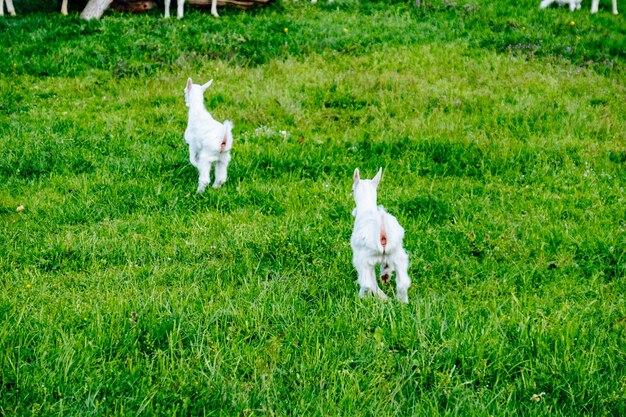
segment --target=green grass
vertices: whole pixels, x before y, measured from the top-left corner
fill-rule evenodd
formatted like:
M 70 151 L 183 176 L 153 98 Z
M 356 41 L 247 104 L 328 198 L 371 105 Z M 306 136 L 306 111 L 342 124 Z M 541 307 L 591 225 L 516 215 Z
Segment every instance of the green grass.
M 108 12 L 101 21 L 59 16 L 53 3 L 20 2 L 19 17 L 0 19 L 0 273 L 0 414 L 10 416 L 208 415 L 463 416 L 625 415 L 626 411 L 626 205 L 626 24 L 623 15 L 612 16 L 605 0 L 598 15 L 558 8 L 541 11 L 533 0 L 448 4 L 434 0 L 430 7 L 415 9 L 412 1 L 286 1 L 255 11 L 223 10 L 220 19 L 190 7 L 183 21 L 161 19 L 162 9 L 142 16 Z M 385 168 L 378 198 L 404 225 L 413 281 L 409 305 L 358 298 L 349 242 L 352 226 L 351 174 L 356 166 L 369 178 L 381 166 Z M 216 118 L 235 121 L 235 146 L 226 186 L 196 195 L 197 176 L 182 137 L 187 122 L 182 92 L 188 75 L 200 82 L 215 79 L 205 101 Z

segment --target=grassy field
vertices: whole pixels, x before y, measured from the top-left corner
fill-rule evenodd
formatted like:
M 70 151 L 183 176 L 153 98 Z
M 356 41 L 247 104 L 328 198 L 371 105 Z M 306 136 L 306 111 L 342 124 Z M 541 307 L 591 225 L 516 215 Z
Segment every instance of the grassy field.
M 626 19 L 610 14 L 610 2 L 603 0 L 598 15 L 590 15 L 588 1 L 574 14 L 564 8 L 538 9 L 539 0 L 433 2 L 417 10 L 413 1 L 282 1 L 257 11 L 220 10 L 220 19 L 190 6 L 183 20 L 162 20 L 162 9 L 141 16 L 109 12 L 97 22 L 59 15 L 55 3 L 16 0 L 19 16 L 0 19 L 0 416 L 143 416 L 260 415 L 397 416 L 626 416 Z M 404 225 L 411 266 L 410 304 L 358 298 L 349 242 L 352 226 L 351 176 L 355 166 L 368 178 L 384 167 L 378 200 Z M 233 119 L 235 143 L 227 184 L 196 195 L 197 171 L 189 163 L 183 134 L 187 121 L 182 89 L 188 76 L 201 83 L 214 78 L 205 100 L 216 119 Z

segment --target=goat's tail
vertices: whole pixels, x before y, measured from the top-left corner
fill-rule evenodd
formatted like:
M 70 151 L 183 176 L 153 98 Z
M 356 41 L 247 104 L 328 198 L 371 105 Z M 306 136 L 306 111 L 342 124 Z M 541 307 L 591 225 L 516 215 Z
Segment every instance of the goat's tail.
M 221 146 L 221 151 L 229 151 L 232 147 L 233 141 L 232 130 L 234 126 L 232 121 L 228 120 L 223 121 L 224 131 L 224 135 L 222 139 Z
M 379 206 L 380 226 L 378 237 L 378 247 L 385 255 L 385 253 L 389 254 L 395 251 L 400 245 L 401 247 L 404 234 L 404 229 L 400 226 L 395 217 L 386 212 L 382 206 Z
M 385 223 L 385 212 L 381 213 L 380 226 L 380 243 L 383 249 L 383 253 L 385 253 L 388 241 L 387 229 Z

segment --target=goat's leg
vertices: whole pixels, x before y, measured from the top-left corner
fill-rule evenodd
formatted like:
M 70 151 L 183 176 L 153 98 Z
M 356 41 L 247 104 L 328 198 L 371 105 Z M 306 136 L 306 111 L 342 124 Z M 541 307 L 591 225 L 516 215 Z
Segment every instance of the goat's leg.
M 4 16 L 4 0 L 0 0 L 0 16 Z
M 408 303 L 408 290 L 411 284 L 411 280 L 408 273 L 409 262 L 408 255 L 403 249 L 396 254 L 393 260 L 393 265 L 396 272 L 396 295 L 399 301 L 404 303 Z
M 16 14 L 13 4 L 13 0 L 6 0 L 6 5 L 7 11 L 11 16 L 15 16 Z M 2 15 L 3 14 L 2 9 L 4 9 L 0 7 L 0 15 Z
M 178 0 L 177 3 L 177 17 L 178 19 L 182 19 L 183 18 L 184 10 L 184 6 L 185 0 Z
M 357 267 L 358 277 L 358 281 L 360 288 L 359 293 L 359 297 L 363 298 L 366 294 L 371 293 L 383 299 L 387 299 L 388 298 L 384 292 L 378 287 L 376 280 L 374 268 L 373 266 L 365 265 L 361 265 Z
M 397 270 L 396 273 L 396 295 L 398 300 L 404 303 L 409 303 L 408 296 L 408 290 L 411 284 L 411 280 L 408 274 L 407 270 Z
M 165 0 L 164 13 L 164 18 L 169 18 L 170 16 L 170 8 L 171 0 Z
M 61 13 L 64 15 L 68 15 L 68 0 L 63 0 L 62 3 L 61 9 Z
M 215 180 L 212 188 L 219 188 L 223 184 L 224 184 L 227 178 L 227 170 L 230 158 L 224 158 L 217 161 L 215 168 Z
M 199 163 L 198 159 L 198 155 L 195 151 L 191 145 L 189 148 L 190 157 L 189 158 L 190 162 L 194 167 L 198 168 L 198 163 Z
M 210 182 L 210 172 L 212 163 L 205 160 L 207 159 L 200 158 L 198 165 L 199 177 L 199 181 L 197 191 L 197 193 L 202 193 Z
M 212 0 L 211 10 L 211 14 L 216 17 L 219 17 L 217 10 L 217 0 Z
M 545 9 L 546 8 L 552 4 L 554 0 L 542 0 L 541 4 L 540 2 L 540 7 L 541 9 Z
M 592 0 L 591 11 L 592 15 L 594 13 L 597 13 L 599 4 L 599 0 Z
M 618 15 L 617 2 L 617 0 L 612 0 L 612 12 L 614 15 Z

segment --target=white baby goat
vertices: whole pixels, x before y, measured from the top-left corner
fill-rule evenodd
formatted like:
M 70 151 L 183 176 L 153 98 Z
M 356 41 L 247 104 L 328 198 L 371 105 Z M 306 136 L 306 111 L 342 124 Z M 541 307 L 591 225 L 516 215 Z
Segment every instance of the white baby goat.
M 6 0 L 7 11 L 10 15 L 15 16 L 16 14 L 13 4 L 13 0 Z M 68 14 L 68 0 L 62 0 L 61 12 L 64 16 Z M 4 10 L 3 4 L 5 0 L 0 0 L 0 16 L 4 16 L 3 8 Z
M 591 13 L 597 13 L 599 4 L 599 0 L 592 0 Z M 617 4 L 617 0 L 612 0 L 612 12 L 614 15 L 618 15 Z
M 216 162 L 214 188 L 218 188 L 227 180 L 227 170 L 231 157 L 230 152 L 233 141 L 232 133 L 233 123 L 229 120 L 225 120 L 223 124 L 214 119 L 204 106 L 203 92 L 212 84 L 213 79 L 203 85 L 193 84 L 192 79 L 188 78 L 184 92 L 186 105 L 189 107 L 188 124 L 184 134 L 185 142 L 189 145 L 190 161 L 199 171 L 199 181 L 197 192 L 202 193 L 210 182 L 210 173 L 212 164 Z
M 395 270 L 396 274 L 396 289 L 397 297 L 401 302 L 408 303 L 408 289 L 412 283 L 408 274 L 409 258 L 403 247 L 404 230 L 393 215 L 387 213 L 383 206 L 377 206 L 377 187 L 382 177 L 382 167 L 371 181 L 366 179 L 361 180 L 358 168 L 354 170 L 353 185 L 353 194 L 356 206 L 353 212 L 355 219 L 354 227 L 351 239 L 351 245 L 353 253 L 353 264 L 358 273 L 359 297 L 364 297 L 368 292 L 383 299 L 387 297 L 377 284 L 375 273 L 375 265 L 380 264 L 380 276 L 383 283 L 387 283 Z
M 177 18 L 179 19 L 183 18 L 184 6 L 185 0 L 177 0 Z M 170 18 L 170 8 L 171 0 L 165 0 L 165 7 L 164 18 Z M 212 0 L 211 7 L 211 14 L 216 17 L 219 17 L 217 10 L 217 0 Z
M 581 8 L 581 4 L 582 0 L 543 0 L 540 4 L 540 9 L 544 9 L 548 7 L 554 3 L 558 4 L 560 6 L 565 5 L 569 5 L 570 11 L 573 11 Z

